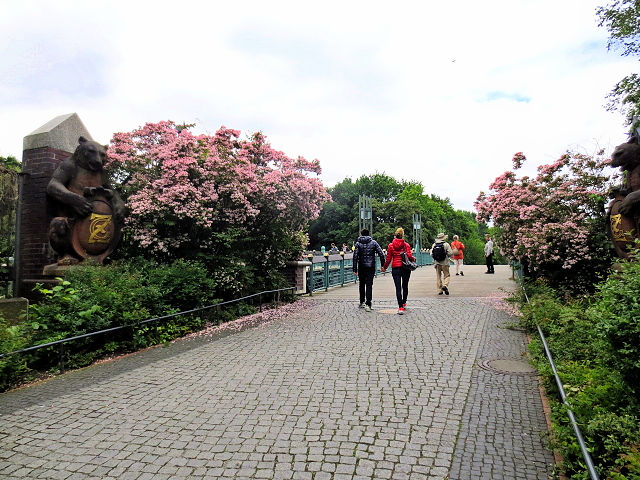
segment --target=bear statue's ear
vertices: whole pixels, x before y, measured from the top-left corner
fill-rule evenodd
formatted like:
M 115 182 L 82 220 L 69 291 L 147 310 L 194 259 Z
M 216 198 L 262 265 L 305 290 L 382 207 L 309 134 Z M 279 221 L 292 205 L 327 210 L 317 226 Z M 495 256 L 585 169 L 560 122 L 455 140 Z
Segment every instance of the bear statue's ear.
M 634 144 L 640 144 L 640 136 L 636 135 L 638 134 L 633 134 L 629 139 L 627 143 Z
M 85 143 L 88 141 L 84 136 L 80 136 L 78 140 L 78 141 L 80 144 Z

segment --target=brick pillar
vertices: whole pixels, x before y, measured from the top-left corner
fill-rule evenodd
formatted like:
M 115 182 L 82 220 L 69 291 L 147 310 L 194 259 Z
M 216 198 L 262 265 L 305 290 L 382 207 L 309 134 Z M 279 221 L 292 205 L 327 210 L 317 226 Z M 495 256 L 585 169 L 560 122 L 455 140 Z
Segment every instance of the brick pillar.
M 56 256 L 49 246 L 48 233 L 48 226 L 52 217 L 47 210 L 46 188 L 56 167 L 66 158 L 70 157 L 71 153 L 47 147 L 27 150 L 23 152 L 19 214 L 17 233 L 20 237 L 16 239 L 19 246 L 16 250 L 16 260 L 19 267 L 17 282 L 18 295 L 30 297 L 29 293 L 36 282 L 42 282 L 46 280 L 42 274 L 44 265 L 56 262 Z
M 285 278 L 289 281 L 290 285 L 296 287 L 295 294 L 302 294 L 307 293 L 306 276 L 307 272 L 312 265 L 312 262 L 308 261 L 288 261 L 286 263 Z
M 54 171 L 63 160 L 71 156 L 77 145 L 79 136 L 91 137 L 76 114 L 70 114 L 57 117 L 24 138 L 22 169 L 19 186 L 18 211 L 16 221 L 16 244 L 15 267 L 16 295 L 31 298 L 36 298 L 32 291 L 36 282 L 51 282 L 52 278 L 43 276 L 43 266 L 56 262 L 57 256 L 49 245 L 48 228 L 52 216 L 47 207 L 46 189 Z

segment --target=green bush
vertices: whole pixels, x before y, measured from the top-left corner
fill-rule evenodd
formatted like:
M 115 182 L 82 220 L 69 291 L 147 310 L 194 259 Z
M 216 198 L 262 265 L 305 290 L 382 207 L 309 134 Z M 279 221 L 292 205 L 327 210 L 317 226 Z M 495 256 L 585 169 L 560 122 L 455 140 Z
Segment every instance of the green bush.
M 640 265 L 636 263 L 625 263 L 620 272 L 612 273 L 608 279 L 597 286 L 596 294 L 578 299 L 563 298 L 563 293 L 551 288 L 543 281 L 527 282 L 525 286 L 529 300 L 528 304 L 522 290 L 512 297 L 511 302 L 519 304 L 523 315 L 521 324 L 535 334 L 530 344 L 530 351 L 545 385 L 552 404 L 553 444 L 563 458 L 562 468 L 570 478 L 588 480 L 589 476 L 572 427 L 569 422 L 565 405 L 561 401 L 555 379 L 536 331 L 539 325 L 545 335 L 571 408 L 577 419 L 597 469 L 603 478 L 619 480 L 628 479 L 640 479 L 640 400 L 638 396 L 640 376 Z
M 542 279 L 525 283 L 526 297 L 521 289 L 517 295 L 516 300 L 520 305 L 520 309 L 522 314 L 521 325 L 532 332 L 536 331 L 538 324 L 545 331 L 548 324 L 558 317 L 563 307 L 557 298 L 554 290 L 547 286 Z
M 640 400 L 640 262 L 628 262 L 621 265 L 621 271 L 613 274 L 603 283 L 598 288 L 595 301 L 588 311 L 589 317 L 606 341 L 607 347 L 605 361 L 613 368 L 622 372 L 629 388 L 634 394 L 637 400 Z
M 148 319 L 217 303 L 216 293 L 219 289 L 215 281 L 208 276 L 206 268 L 199 263 L 179 260 L 168 266 L 137 259 L 105 266 L 78 266 L 69 270 L 65 280 L 59 279 L 59 284 L 50 288 L 38 287 L 44 299 L 29 306 L 29 324 L 12 328 L 2 320 L 0 324 L 0 348 L 2 352 L 14 351 L 29 345 L 40 345 L 66 338 L 116 327 L 129 327 L 55 346 L 40 349 L 0 360 L 0 372 L 3 380 L 0 384 L 1 391 L 27 378 L 30 370 L 44 371 L 56 369 L 61 362 L 67 368 L 86 366 L 97 359 L 113 353 L 130 351 L 168 341 L 203 327 L 217 309 L 206 310 L 197 315 L 192 314 L 182 315 L 134 327 L 132 325 Z
M 0 354 L 4 354 L 19 350 L 28 346 L 29 338 L 26 325 L 10 325 L 0 313 Z M 0 358 L 0 391 L 4 391 L 23 377 L 28 371 L 25 358 L 20 355 L 13 355 Z
M 586 426 L 585 431 L 587 438 L 600 439 L 600 442 L 593 442 L 594 446 L 593 456 L 599 459 L 603 465 L 614 465 L 613 470 L 618 472 L 614 478 L 640 479 L 640 463 L 638 462 L 637 449 L 640 445 L 640 422 L 637 417 L 625 414 L 619 415 L 609 412 L 593 415 Z M 631 461 L 635 449 L 635 462 Z

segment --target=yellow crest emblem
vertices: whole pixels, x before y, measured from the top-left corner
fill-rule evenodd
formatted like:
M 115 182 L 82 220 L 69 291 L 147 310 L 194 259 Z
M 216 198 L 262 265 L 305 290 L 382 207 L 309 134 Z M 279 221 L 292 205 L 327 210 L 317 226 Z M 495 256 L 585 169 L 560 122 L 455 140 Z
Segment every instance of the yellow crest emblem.
M 89 244 L 100 243 L 108 243 L 111 239 L 111 232 L 109 228 L 111 224 L 112 215 L 106 215 L 93 213 L 90 218 L 89 235 L 88 242 Z

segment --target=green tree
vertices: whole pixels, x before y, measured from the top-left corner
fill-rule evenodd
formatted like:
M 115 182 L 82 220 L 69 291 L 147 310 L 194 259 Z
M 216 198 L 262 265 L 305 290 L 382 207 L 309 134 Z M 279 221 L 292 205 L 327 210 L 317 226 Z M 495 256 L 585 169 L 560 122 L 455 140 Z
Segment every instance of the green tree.
M 21 163 L 14 157 L 10 156 L 8 157 L 0 157 L 0 264 L 3 263 L 2 258 L 11 256 L 14 250 L 15 220 L 15 213 L 17 201 L 18 189 L 18 174 L 21 169 Z
M 604 26 L 609 33 L 608 49 L 620 50 L 622 56 L 640 56 L 640 0 L 614 0 L 606 6 L 598 7 L 597 12 L 599 20 L 599 26 Z M 611 111 L 617 110 L 626 116 L 627 124 L 632 125 L 634 116 L 640 118 L 640 75 L 634 73 L 625 77 L 617 83 L 607 97 L 609 101 L 606 108 Z M 633 127 L 638 127 L 637 122 Z
M 309 230 L 310 246 L 317 250 L 323 245 L 327 247 L 332 243 L 340 244 L 344 242 L 351 245 L 358 235 L 358 195 L 368 195 L 372 197 L 374 236 L 384 248 L 390 242 L 397 227 L 404 227 L 406 234 L 405 239 L 414 246 L 416 242 L 413 236 L 413 215 L 417 213 L 422 216 L 421 245 L 425 248 L 429 248 L 438 232 L 445 232 L 451 237 L 456 233 L 466 245 L 465 254 L 468 263 L 484 263 L 482 234 L 486 231 L 486 225 L 477 223 L 474 213 L 455 210 L 448 199 L 426 194 L 421 183 L 413 181 L 399 181 L 385 174 L 377 173 L 373 175 L 361 177 L 354 182 L 349 177 L 328 190 L 332 197 L 332 202 L 325 203 L 319 218 L 311 223 Z

